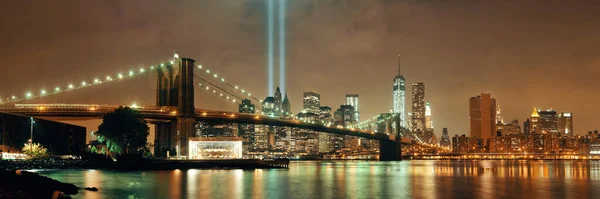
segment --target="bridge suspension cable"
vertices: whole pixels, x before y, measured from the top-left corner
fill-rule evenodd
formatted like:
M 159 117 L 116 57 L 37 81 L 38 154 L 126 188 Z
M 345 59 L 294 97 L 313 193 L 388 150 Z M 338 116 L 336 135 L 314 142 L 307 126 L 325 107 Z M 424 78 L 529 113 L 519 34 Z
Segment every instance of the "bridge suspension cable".
M 16 95 L 12 95 L 6 98 L 0 98 L 0 104 L 12 103 L 21 101 L 26 100 L 34 99 L 48 96 L 55 95 L 66 92 L 78 90 L 89 87 L 100 85 L 106 83 L 128 79 L 139 76 L 141 74 L 143 74 L 165 66 L 165 63 L 169 63 L 173 64 L 173 61 L 167 61 L 156 65 L 152 65 L 145 67 L 141 67 L 136 70 L 131 70 L 127 73 L 123 73 L 119 72 L 114 75 L 108 75 L 104 78 L 95 78 L 90 81 L 83 80 L 78 84 L 70 83 L 63 86 L 65 87 L 57 86 L 53 89 L 48 90 L 43 88 L 38 92 L 34 92 L 30 91 L 26 92 L 23 97 L 19 97 Z
M 240 92 L 244 95 L 252 99 L 261 103 L 263 101 L 253 96 L 252 95 L 251 93 L 246 91 L 245 89 L 240 87 L 236 85 L 233 85 L 225 81 L 226 80 L 222 77 L 219 77 L 217 73 L 213 72 L 211 73 L 210 69 L 205 68 L 201 65 L 197 65 L 197 69 L 201 70 L 204 73 L 209 75 L 213 78 L 224 84 L 233 89 Z
M 206 80 L 194 74 L 194 76 L 198 79 L 202 80 L 204 83 L 205 81 L 204 85 L 201 83 L 197 83 L 201 88 L 198 89 L 201 90 L 209 91 L 211 90 L 210 87 L 211 85 L 213 87 L 212 92 L 213 93 L 217 95 L 226 99 L 226 100 L 230 100 L 234 103 L 238 102 L 239 100 L 241 103 L 242 98 L 239 97 L 225 90 Z M 217 93 L 217 91 L 218 90 L 221 92 Z

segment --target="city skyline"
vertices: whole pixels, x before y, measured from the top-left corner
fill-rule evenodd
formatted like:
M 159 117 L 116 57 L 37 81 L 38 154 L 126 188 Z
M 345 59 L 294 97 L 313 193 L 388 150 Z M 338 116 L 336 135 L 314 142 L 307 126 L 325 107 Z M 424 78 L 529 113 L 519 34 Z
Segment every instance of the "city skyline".
M 391 109 L 390 79 L 396 71 L 396 54 L 403 54 L 403 73 L 407 84 L 424 81 L 428 86 L 428 100 L 434 105 L 432 118 L 437 128 L 436 135 L 441 136 L 441 127 L 447 127 L 452 134 L 468 134 L 468 116 L 466 99 L 479 93 L 492 93 L 502 105 L 504 119 L 525 121 L 534 106 L 577 114 L 576 135 L 597 129 L 595 112 L 599 109 L 593 105 L 598 85 L 590 81 L 599 72 L 595 66 L 599 59 L 592 53 L 598 40 L 588 36 L 599 32 L 587 23 L 571 23 L 575 21 L 594 21 L 593 5 L 576 5 L 568 6 L 490 2 L 475 4 L 368 2 L 352 1 L 315 7 L 315 1 L 288 2 L 287 78 L 286 83 L 293 112 L 297 113 L 301 105 L 302 92 L 313 90 L 322 95 L 322 104 L 334 107 L 344 103 L 343 97 L 347 92 L 361 95 L 361 118 L 368 118 Z M 194 6 L 163 2 L 142 5 L 126 3 L 106 4 L 102 2 L 89 2 L 83 5 L 64 2 L 36 7 L 28 7 L 12 1 L 12 8 L 4 12 L 2 19 L 9 29 L 23 29 L 24 34 L 1 37 L 6 46 L 0 56 L 8 66 L 31 66 L 10 68 L 14 72 L 27 76 L 4 75 L 1 97 L 43 87 L 50 88 L 65 81 L 76 81 L 92 78 L 89 73 L 103 74 L 126 67 L 152 63 L 158 58 L 166 58 L 174 51 L 189 57 L 199 57 L 198 62 L 223 72 L 229 80 L 235 80 L 254 92 L 254 96 L 267 96 L 265 29 L 262 3 L 254 2 L 238 5 L 225 3 L 210 5 L 199 3 Z M 160 7 L 168 11 L 183 9 L 195 10 L 193 16 L 175 15 L 149 23 L 158 17 L 148 12 L 133 14 L 138 6 L 152 10 Z M 49 27 L 39 21 L 48 7 L 59 12 L 65 9 L 83 11 L 74 17 L 52 16 L 53 26 Z M 478 17 L 497 22 L 483 24 L 460 13 L 472 9 L 486 10 L 488 14 Z M 466 19 L 477 31 L 468 31 L 449 28 L 442 34 L 433 33 L 436 28 L 457 26 Z M 186 27 L 196 17 L 220 18 L 226 24 L 207 21 L 191 23 L 204 28 Z M 528 22 L 505 18 L 502 10 L 517 8 L 513 16 L 530 17 Z M 337 17 L 327 15 L 329 8 L 341 16 L 361 16 L 336 24 Z M 10 20 L 16 9 L 24 14 L 23 22 Z M 342 10 L 343 6 L 363 6 L 367 11 Z M 534 24 L 557 22 L 544 26 L 549 34 L 533 34 L 543 32 Z M 412 10 L 406 17 L 393 13 L 394 9 Z M 539 12 L 553 12 L 553 16 L 536 17 Z M 224 34 L 202 33 L 205 27 Z M 572 29 L 586 30 L 578 33 L 562 29 L 567 25 Z M 88 93 L 83 92 L 73 96 L 84 100 Z M 514 32 L 505 28 L 520 29 L 530 34 Z M 572 103 L 573 98 L 567 96 L 587 96 L 577 99 L 579 103 Z M 520 74 L 509 82 L 507 74 Z M 23 81 L 16 87 L 5 82 Z M 182 31 L 172 31 L 173 27 L 185 27 Z M 86 6 L 100 8 L 92 10 L 77 6 Z M 350 24 L 354 22 L 363 26 L 353 28 Z M 495 31 L 490 37 L 485 27 Z M 90 44 L 86 46 L 70 44 L 78 42 Z M 498 37 L 504 42 L 489 42 Z M 396 22 L 407 17 L 413 20 Z M 314 29 L 322 30 L 315 33 L 308 31 Z M 359 12 L 380 14 L 363 15 Z M 84 19 L 85 23 L 70 18 Z M 563 52 L 575 52 L 574 56 Z M 218 53 L 226 49 L 231 52 Z M 431 11 L 441 13 L 435 16 Z M 228 12 L 231 16 L 219 14 Z M 247 79 L 248 74 L 256 75 Z M 468 40 L 470 45 L 462 45 Z M 581 38 L 573 41 L 568 38 Z

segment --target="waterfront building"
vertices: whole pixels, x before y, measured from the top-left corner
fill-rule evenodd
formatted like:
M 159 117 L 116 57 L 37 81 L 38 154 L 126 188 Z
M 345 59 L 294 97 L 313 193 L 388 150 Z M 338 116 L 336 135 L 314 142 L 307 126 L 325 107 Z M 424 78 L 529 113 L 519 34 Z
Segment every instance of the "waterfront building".
M 482 93 L 481 95 L 475 97 L 471 97 L 469 101 L 469 110 L 470 132 L 470 136 L 480 138 L 486 140 L 495 135 L 496 131 L 496 100 L 490 96 L 491 94 Z
M 189 153 L 189 159 L 242 159 L 242 138 L 236 137 L 213 137 L 207 138 L 193 137 L 188 138 L 190 152 Z
M 558 127 L 558 116 L 557 112 L 551 109 L 547 109 L 549 110 L 538 110 L 539 119 L 538 126 L 540 130 L 541 133 L 551 133 L 557 135 L 559 134 Z

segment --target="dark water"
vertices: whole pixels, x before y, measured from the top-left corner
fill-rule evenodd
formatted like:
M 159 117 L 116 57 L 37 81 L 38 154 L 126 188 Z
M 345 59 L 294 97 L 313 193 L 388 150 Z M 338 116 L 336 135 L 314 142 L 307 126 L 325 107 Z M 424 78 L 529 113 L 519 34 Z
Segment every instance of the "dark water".
M 401 162 L 292 162 L 289 169 L 253 170 L 188 170 L 125 172 L 94 170 L 46 171 L 40 173 L 61 181 L 73 183 L 79 186 L 94 186 L 99 188 L 100 192 L 90 192 L 84 191 L 73 198 L 545 198 L 600 198 L 600 162 L 574 161 L 405 161 Z

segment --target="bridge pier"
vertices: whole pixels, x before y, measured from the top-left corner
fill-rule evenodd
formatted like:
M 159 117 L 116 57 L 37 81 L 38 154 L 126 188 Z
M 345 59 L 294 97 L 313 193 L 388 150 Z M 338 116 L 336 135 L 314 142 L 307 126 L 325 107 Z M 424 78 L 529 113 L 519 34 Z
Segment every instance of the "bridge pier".
M 168 123 L 157 124 L 155 146 L 155 156 L 160 157 L 166 157 L 166 150 L 170 151 L 170 156 L 188 156 L 188 138 L 194 135 L 195 130 L 194 128 L 196 121 L 195 117 L 193 71 L 195 67 L 195 60 L 188 58 L 176 58 L 172 64 L 162 67 L 157 68 L 157 81 L 156 106 L 174 106 L 178 108 L 174 114 L 178 115 L 176 121 Z
M 379 159 L 381 161 L 401 161 L 401 150 L 400 143 L 399 141 L 387 140 L 380 140 L 379 143 L 380 154 Z

